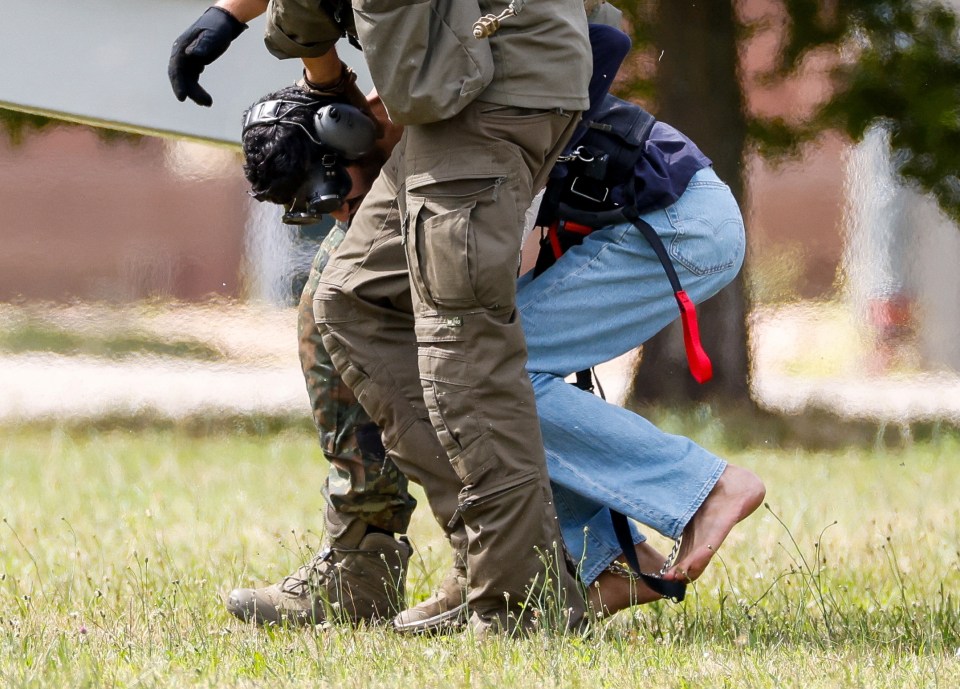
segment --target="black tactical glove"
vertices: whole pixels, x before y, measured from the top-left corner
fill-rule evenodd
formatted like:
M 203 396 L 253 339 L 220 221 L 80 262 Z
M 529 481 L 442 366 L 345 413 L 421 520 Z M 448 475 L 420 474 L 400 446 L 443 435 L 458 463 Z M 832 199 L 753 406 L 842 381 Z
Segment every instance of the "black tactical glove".
M 168 75 L 174 92 L 178 100 L 182 102 L 188 97 L 199 105 L 209 107 L 212 103 L 212 98 L 207 91 L 199 85 L 199 77 L 205 67 L 220 57 L 227 49 L 232 41 L 248 27 L 220 7 L 212 6 L 207 11 L 174 41 L 168 66 Z

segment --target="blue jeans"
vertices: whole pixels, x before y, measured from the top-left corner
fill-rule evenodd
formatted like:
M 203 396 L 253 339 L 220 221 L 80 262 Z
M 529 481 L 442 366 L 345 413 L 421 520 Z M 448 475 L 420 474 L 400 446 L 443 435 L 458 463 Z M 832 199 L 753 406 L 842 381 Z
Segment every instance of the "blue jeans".
M 563 381 L 569 374 L 608 361 L 639 346 L 675 319 L 679 314 L 668 278 L 649 244 L 631 223 L 596 230 L 535 280 L 528 274 L 519 279 L 517 300 L 528 348 L 527 369 L 533 382 L 549 471 L 564 540 L 572 556 L 581 563 L 581 578 L 590 584 L 621 551 L 613 531 L 608 510 L 616 510 L 675 540 L 714 486 L 727 463 L 686 438 L 665 433 L 640 416 Z M 666 246 L 685 290 L 698 306 L 730 282 L 741 268 L 745 246 L 743 219 L 732 193 L 710 168 L 697 172 L 684 194 L 671 206 L 641 216 L 655 229 Z M 644 537 L 635 531 L 635 543 Z M 711 342 L 703 343 L 709 354 Z

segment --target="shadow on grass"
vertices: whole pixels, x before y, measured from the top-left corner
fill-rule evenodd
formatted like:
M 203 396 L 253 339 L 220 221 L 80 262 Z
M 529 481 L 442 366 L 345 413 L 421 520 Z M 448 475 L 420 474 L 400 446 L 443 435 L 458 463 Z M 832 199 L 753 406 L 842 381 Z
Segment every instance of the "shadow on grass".
M 872 448 L 891 448 L 908 446 L 914 442 L 934 441 L 948 437 L 960 437 L 960 427 L 948 421 L 885 422 L 876 420 L 843 418 L 831 411 L 817 407 L 809 407 L 797 414 L 774 413 L 750 403 L 724 404 L 704 403 L 677 407 L 650 405 L 635 406 L 630 408 L 664 430 L 696 439 L 709 438 L 708 444 L 719 445 L 730 450 L 747 450 L 755 448 L 800 448 L 813 451 L 842 449 L 849 447 Z
M 894 448 L 908 446 L 915 442 L 937 441 L 949 438 L 960 439 L 960 427 L 947 421 L 928 421 L 903 424 L 861 419 L 844 419 L 829 411 L 815 408 L 793 415 L 776 414 L 751 405 L 723 405 L 698 404 L 685 407 L 647 406 L 631 408 L 667 432 L 687 436 L 706 446 L 732 451 L 756 449 L 801 449 L 814 451 L 850 448 Z M 292 430 L 314 434 L 316 430 L 310 416 L 305 414 L 234 413 L 230 414 L 202 413 L 181 417 L 172 417 L 150 409 L 134 413 L 118 412 L 89 417 L 45 418 L 0 422 L 0 427 L 106 431 L 175 430 L 194 436 L 229 434 L 262 436 Z

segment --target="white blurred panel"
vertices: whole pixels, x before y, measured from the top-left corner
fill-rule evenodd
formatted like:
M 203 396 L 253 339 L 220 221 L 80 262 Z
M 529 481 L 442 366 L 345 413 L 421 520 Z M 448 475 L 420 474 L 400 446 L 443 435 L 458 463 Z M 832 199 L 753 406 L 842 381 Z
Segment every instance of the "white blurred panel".
M 8 107 L 175 136 L 188 136 L 224 142 L 239 142 L 241 112 L 262 95 L 291 83 L 301 75 L 299 60 L 277 60 L 263 46 L 263 18 L 254 21 L 219 60 L 205 70 L 200 82 L 215 99 L 212 108 L 202 108 L 189 101 L 180 104 L 173 96 L 166 73 L 172 41 L 210 5 L 213 0 L 0 0 L 0 106 Z M 372 85 L 360 53 L 344 41 L 337 45 L 342 58 L 358 71 L 360 87 L 368 90 Z

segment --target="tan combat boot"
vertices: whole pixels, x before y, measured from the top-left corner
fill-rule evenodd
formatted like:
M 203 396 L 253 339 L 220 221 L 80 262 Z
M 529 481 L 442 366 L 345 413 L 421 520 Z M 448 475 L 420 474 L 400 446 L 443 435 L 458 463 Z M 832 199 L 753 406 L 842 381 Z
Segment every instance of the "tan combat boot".
M 395 539 L 387 534 L 373 533 L 365 535 L 356 547 L 349 548 L 335 542 L 320 552 L 308 563 L 276 584 L 258 589 L 235 589 L 227 596 L 226 605 L 230 613 L 241 619 L 259 624 L 298 625 L 316 625 L 328 620 L 339 622 L 375 621 L 396 614 L 404 599 L 404 581 L 411 548 L 406 538 Z
M 450 632 L 458 630 L 467 622 L 467 581 L 466 570 L 460 557 L 456 557 L 455 562 L 432 596 L 420 603 L 398 614 L 393 621 L 395 631 L 406 634 L 424 634 Z

